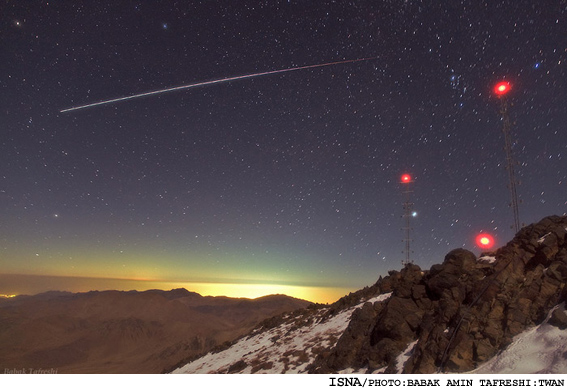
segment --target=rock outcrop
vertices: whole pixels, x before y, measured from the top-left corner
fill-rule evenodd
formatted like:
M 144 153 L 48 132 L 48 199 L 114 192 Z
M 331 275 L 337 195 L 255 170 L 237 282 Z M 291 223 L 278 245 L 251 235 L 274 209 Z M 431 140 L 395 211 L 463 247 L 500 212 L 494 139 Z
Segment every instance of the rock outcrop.
M 527 328 L 541 323 L 555 306 L 567 298 L 566 282 L 567 278 L 567 217 L 551 216 L 520 230 L 513 240 L 493 253 L 486 253 L 478 259 L 471 251 L 457 248 L 446 255 L 443 263 L 424 271 L 414 264 L 407 265 L 399 272 L 391 270 L 387 277 L 379 280 L 372 288 L 381 293 L 393 292 L 388 301 L 365 305 L 354 312 L 348 327 L 331 352 L 317 359 L 310 368 L 310 372 L 325 373 L 338 371 L 346 368 L 365 369 L 369 372 L 386 367 L 384 372 L 398 372 L 397 357 L 415 341 L 411 354 L 403 368 L 403 373 L 432 373 L 440 371 L 459 372 L 470 371 L 508 345 L 514 337 Z M 567 328 L 567 315 L 561 310 L 554 310 L 549 322 L 562 329 Z

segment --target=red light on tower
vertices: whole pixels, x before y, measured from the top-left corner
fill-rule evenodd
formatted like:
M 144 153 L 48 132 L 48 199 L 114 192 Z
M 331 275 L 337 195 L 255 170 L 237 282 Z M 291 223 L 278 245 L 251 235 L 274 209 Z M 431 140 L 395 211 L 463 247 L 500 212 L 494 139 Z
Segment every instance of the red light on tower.
M 401 177 L 401 183 L 410 183 L 412 179 L 410 175 L 408 174 L 403 174 Z
M 506 94 L 510 91 L 511 87 L 511 85 L 510 83 L 506 81 L 502 81 L 502 82 L 497 83 L 494 88 L 494 93 L 499 96 L 502 96 Z
M 413 215 L 412 205 L 414 204 L 410 200 L 410 195 L 412 192 L 409 185 L 412 181 L 412 177 L 409 173 L 405 173 L 400 176 L 400 183 L 405 185 L 402 186 L 403 190 L 402 191 L 405 196 L 405 200 L 403 204 L 403 208 L 404 212 L 403 217 L 405 220 L 405 226 L 403 229 L 405 232 L 405 239 L 403 240 L 405 243 L 405 249 L 403 252 L 406 256 L 405 260 L 401 260 L 403 265 L 412 264 L 410 246 L 411 238 L 410 240 L 411 224 L 410 222 Z
M 476 236 L 476 245 L 482 249 L 489 249 L 493 247 L 495 239 L 490 235 L 486 233 L 482 233 Z

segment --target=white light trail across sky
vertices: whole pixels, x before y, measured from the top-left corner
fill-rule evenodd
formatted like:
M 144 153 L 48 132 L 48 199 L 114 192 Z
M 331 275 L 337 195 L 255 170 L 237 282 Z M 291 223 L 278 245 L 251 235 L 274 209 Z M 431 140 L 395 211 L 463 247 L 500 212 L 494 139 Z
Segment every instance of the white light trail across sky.
M 350 60 L 346 60 L 326 63 L 283 69 L 230 77 L 208 81 L 201 82 L 185 85 L 163 89 L 142 93 L 134 95 L 107 100 L 68 108 L 59 111 L 62 113 L 79 110 L 97 106 L 105 105 L 128 100 L 171 92 L 180 90 L 221 83 L 256 77 L 265 76 L 274 74 L 301 70 L 350 63 L 365 61 L 377 58 L 378 57 L 373 57 L 369 58 L 363 58 Z

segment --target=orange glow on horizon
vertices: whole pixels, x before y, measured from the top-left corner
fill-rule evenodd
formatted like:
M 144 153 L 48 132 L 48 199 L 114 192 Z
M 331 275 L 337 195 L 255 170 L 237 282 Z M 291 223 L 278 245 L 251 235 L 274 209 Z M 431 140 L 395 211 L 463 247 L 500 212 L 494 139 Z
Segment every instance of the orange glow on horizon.
M 32 275 L 0 274 L 0 284 L 4 291 L 0 292 L 0 297 L 6 298 L 21 295 L 33 295 L 49 291 L 67 291 L 75 293 L 81 292 L 110 290 L 127 291 L 133 290 L 142 291 L 155 289 L 167 291 L 179 288 L 183 288 L 204 296 L 224 296 L 236 298 L 246 298 L 253 299 L 268 295 L 282 294 L 316 303 L 331 303 L 348 294 L 360 288 L 354 287 L 304 286 L 296 285 L 258 283 L 202 282 L 191 282 L 159 280 L 114 279 L 106 278 Z
M 174 288 L 183 287 L 190 291 L 193 291 L 205 296 L 225 296 L 237 298 L 246 298 L 253 299 L 269 295 L 282 294 L 316 303 L 332 303 L 356 289 L 328 287 L 296 286 L 292 285 L 252 284 L 214 283 L 191 283 L 183 284 L 166 282 Z

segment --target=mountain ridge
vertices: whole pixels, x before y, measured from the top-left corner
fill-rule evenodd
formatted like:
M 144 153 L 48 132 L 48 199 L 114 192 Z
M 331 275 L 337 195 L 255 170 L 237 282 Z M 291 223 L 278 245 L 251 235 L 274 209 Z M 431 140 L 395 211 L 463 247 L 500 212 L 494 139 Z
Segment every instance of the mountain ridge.
M 227 349 L 191 362 L 173 371 L 179 373 L 339 373 L 343 372 L 394 373 L 471 372 L 504 351 L 525 332 L 542 327 L 557 329 L 567 329 L 567 313 L 562 305 L 567 297 L 567 217 L 549 216 L 520 230 L 510 242 L 495 251 L 483 253 L 478 257 L 462 247 L 449 252 L 442 263 L 425 270 L 414 264 L 408 264 L 400 271 L 391 271 L 371 286 L 350 294 L 331 305 L 314 307 L 263 321 L 262 327 L 241 338 Z M 567 360 L 567 350 L 557 358 L 563 362 Z M 305 340 L 304 345 L 297 344 L 296 340 Z
M 188 356 L 198 356 L 214 347 L 248 332 L 263 319 L 287 311 L 308 306 L 310 302 L 282 295 L 269 296 L 256 299 L 202 296 L 184 289 L 175 289 L 170 291 L 150 290 L 140 292 L 111 290 L 80 293 L 57 292 L 53 291 L 32 296 L 20 296 L 0 301 L 0 367 L 53 367 L 60 373 L 160 373 Z

